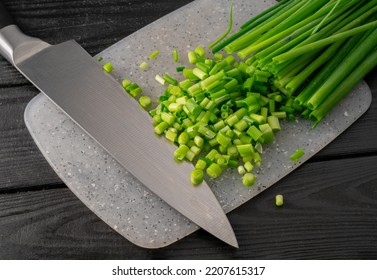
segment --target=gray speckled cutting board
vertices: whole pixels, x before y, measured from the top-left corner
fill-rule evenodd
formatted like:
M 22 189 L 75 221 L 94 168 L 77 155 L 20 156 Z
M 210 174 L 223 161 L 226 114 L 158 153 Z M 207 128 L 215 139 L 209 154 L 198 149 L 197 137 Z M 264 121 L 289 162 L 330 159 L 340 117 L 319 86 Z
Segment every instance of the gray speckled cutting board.
M 121 166 L 41 93 L 28 104 L 25 113 L 25 122 L 30 132 L 41 151 L 58 175 L 80 200 L 112 228 L 133 243 L 142 247 L 153 248 L 164 247 L 195 231 L 199 228 L 166 204 L 147 189 L 125 169 Z M 113 76 L 120 81 L 124 78 L 128 78 L 138 83 L 146 95 L 156 98 L 163 92 L 163 87 L 154 80 L 155 75 L 167 72 L 179 80 L 179 76 L 175 71 L 175 67 L 187 64 L 186 52 L 198 45 L 206 46 L 224 32 L 228 24 L 229 1 L 198 0 L 164 17 L 115 44 L 98 55 L 103 57 L 105 62 L 110 61 L 114 66 Z M 264 149 L 262 167 L 256 171 L 257 181 L 253 187 L 247 188 L 242 185 L 241 179 L 235 170 L 229 170 L 219 178 L 208 182 L 226 212 L 231 211 L 252 198 L 288 174 L 328 144 L 361 116 L 370 106 L 371 94 L 367 85 L 362 81 L 333 112 L 313 131 L 309 121 L 301 120 L 282 123 L 282 132 L 277 135 L 274 142 Z M 269 0 L 263 1 L 253 0 L 237 0 L 234 7 L 234 31 L 252 15 L 260 12 L 276 2 Z M 139 70 L 139 64 L 147 60 L 147 56 L 155 50 L 159 50 L 160 54 L 149 62 L 150 67 L 145 71 Z M 306 153 L 298 162 L 292 164 L 289 157 L 296 149 L 302 147 Z M 180 63 L 173 63 L 172 51 L 176 47 L 181 55 Z

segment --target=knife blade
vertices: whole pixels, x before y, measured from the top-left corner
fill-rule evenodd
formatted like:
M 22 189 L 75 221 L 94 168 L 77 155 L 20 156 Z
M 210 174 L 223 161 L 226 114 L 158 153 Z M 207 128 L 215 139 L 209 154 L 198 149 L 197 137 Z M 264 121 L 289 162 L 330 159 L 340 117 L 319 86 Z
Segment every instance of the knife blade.
M 102 70 L 99 64 L 78 44 L 74 41 L 69 41 L 56 45 L 50 45 L 42 40 L 25 35 L 14 22 L 0 1 L 0 53 L 12 64 L 32 83 L 96 141 L 123 166 L 150 190 L 179 212 L 203 229 L 232 246 L 238 247 L 237 239 L 227 217 L 218 201 L 208 185 L 204 181 L 200 186 L 193 187 L 190 182 L 189 175 L 193 167 L 189 162 L 176 163 L 173 159 L 173 154 L 175 146 L 154 134 L 152 124 L 147 112 L 140 109 L 137 101 L 126 94 L 120 84 Z

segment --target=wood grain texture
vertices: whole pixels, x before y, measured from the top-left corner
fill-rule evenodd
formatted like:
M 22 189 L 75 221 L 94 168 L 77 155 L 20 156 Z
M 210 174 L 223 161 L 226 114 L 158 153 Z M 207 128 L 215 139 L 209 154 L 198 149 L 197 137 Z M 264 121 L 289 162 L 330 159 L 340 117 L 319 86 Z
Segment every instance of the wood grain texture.
M 324 162 L 309 163 L 299 168 L 295 175 L 287 177 L 249 202 L 230 213 L 229 217 L 240 242 L 240 250 L 230 248 L 201 230 L 182 240 L 166 248 L 151 250 L 136 247 L 116 233 L 93 214 L 66 188 L 56 188 L 18 193 L 4 194 L 0 196 L 0 259 L 142 259 L 146 258 L 163 259 L 219 259 L 236 258 L 261 259 L 368 259 L 377 257 L 377 188 L 377 175 L 375 171 L 377 155 L 365 158 L 333 160 Z M 281 209 L 274 206 L 274 197 L 278 192 L 285 195 L 285 204 Z
M 0 191 L 4 191 L 8 189 L 31 187 L 38 185 L 53 184 L 61 181 L 54 172 L 40 152 L 29 133 L 25 125 L 23 118 L 23 114 L 26 106 L 32 97 L 36 94 L 36 90 L 27 86 L 16 87 L 0 88 L 0 174 Z
M 116 233 L 90 211 L 65 187 L 40 153 L 28 132 L 23 121 L 23 113 L 26 105 L 38 92 L 11 66 L 0 57 L 0 259 L 229 259 L 377 259 L 377 251 L 377 68 L 365 78 L 374 93 L 371 108 L 344 133 L 308 162 L 251 201 L 228 214 L 239 240 L 240 250 L 230 248 L 201 230 L 168 247 L 156 250 L 149 250 L 137 247 Z M 73 38 L 93 55 L 110 46 L 126 36 L 179 7 L 191 2 L 187 0 L 168 1 L 114 0 L 73 0 L 69 1 L 45 0 L 3 0 L 20 26 L 25 32 L 54 44 Z M 274 207 L 274 196 L 281 192 L 285 197 L 284 208 Z

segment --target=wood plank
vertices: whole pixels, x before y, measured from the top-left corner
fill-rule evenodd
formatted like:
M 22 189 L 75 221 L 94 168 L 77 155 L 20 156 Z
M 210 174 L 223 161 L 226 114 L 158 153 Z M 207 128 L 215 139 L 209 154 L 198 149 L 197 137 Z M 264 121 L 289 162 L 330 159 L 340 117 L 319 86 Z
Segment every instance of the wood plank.
M 66 188 L 49 189 L 29 192 L 0 194 L 0 259 L 192 259 L 222 259 L 229 258 L 260 259 L 373 259 L 377 258 L 377 174 L 375 170 L 377 163 L 377 156 L 371 156 L 354 159 L 333 160 L 306 164 L 254 199 L 229 214 L 230 220 L 239 239 L 240 249 L 230 248 L 203 231 L 199 231 L 168 247 L 156 250 L 150 250 L 137 247 L 124 239 L 101 221 L 93 214 Z M 280 192 L 285 198 L 284 206 L 280 208 L 274 206 L 274 196 Z
M 65 258 L 82 258 L 89 259 L 98 254 L 111 255 L 111 251 L 117 247 L 117 244 L 126 243 L 107 226 L 93 214 L 67 189 L 63 188 L 11 194 L 5 194 L 1 195 L 1 203 L 0 218 L 1 232 L 0 259 L 41 259 L 50 258 L 54 259 Z M 74 252 L 80 247 L 80 253 Z M 103 250 L 103 254 L 99 252 Z
M 0 190 L 12 189 L 13 187 L 22 188 L 38 185 L 52 184 L 61 182 L 40 152 L 29 133 L 24 123 L 23 115 L 26 105 L 33 96 L 39 92 L 30 86 L 19 87 L 0 88 L 0 181 Z

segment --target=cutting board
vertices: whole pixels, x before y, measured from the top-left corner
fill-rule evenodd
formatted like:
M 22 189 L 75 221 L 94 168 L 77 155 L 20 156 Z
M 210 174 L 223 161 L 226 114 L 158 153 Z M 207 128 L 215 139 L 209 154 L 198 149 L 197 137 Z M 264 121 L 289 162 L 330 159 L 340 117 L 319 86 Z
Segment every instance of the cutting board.
M 198 227 L 158 198 L 121 166 L 51 102 L 42 94 L 38 94 L 27 106 L 24 117 L 27 127 L 39 148 L 50 164 L 62 180 L 83 203 L 117 232 L 138 246 L 149 248 L 159 248 L 171 244 L 195 231 Z M 154 75 L 168 73 L 179 80 L 181 75 L 175 71 L 177 66 L 188 65 L 186 51 L 194 49 L 197 45 L 206 46 L 226 30 L 229 16 L 229 1 L 221 0 L 197 0 L 162 18 L 120 41 L 96 56 L 104 57 L 100 63 L 111 62 L 115 68 L 112 74 L 119 82 L 125 78 L 137 82 L 147 95 L 155 99 L 162 94 L 165 87 L 155 81 Z M 311 122 L 303 119 L 282 123 L 282 131 L 277 134 L 274 142 L 264 148 L 262 166 L 256 171 L 257 181 L 253 187 L 244 187 L 239 176 L 235 170 L 228 170 L 219 179 L 207 181 L 226 212 L 230 212 L 268 188 L 302 164 L 332 141 L 352 124 L 369 108 L 371 101 L 371 92 L 365 82 L 361 82 L 315 129 L 311 129 Z M 234 30 L 253 15 L 258 14 L 276 1 L 237 0 L 234 6 Z M 144 71 L 139 68 L 140 63 L 148 60 L 147 56 L 156 50 L 160 51 L 159 55 L 149 62 L 149 68 Z M 292 163 L 288 157 L 299 148 L 304 148 L 305 154 L 298 162 Z M 180 56 L 179 64 L 172 61 L 172 49 L 178 49 Z

